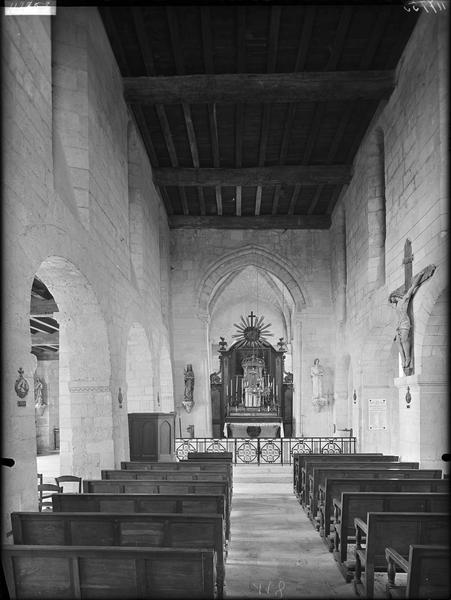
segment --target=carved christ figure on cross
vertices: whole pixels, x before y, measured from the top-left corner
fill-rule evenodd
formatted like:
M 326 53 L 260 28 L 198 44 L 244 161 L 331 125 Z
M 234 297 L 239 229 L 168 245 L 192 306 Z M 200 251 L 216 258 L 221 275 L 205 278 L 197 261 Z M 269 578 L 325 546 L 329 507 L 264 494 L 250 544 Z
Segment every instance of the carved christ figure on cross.
M 413 371 L 412 350 L 411 351 L 412 327 L 411 320 L 408 313 L 410 302 L 412 298 L 420 286 L 434 274 L 436 268 L 435 265 L 429 265 L 412 278 L 412 269 L 411 265 L 413 258 L 411 251 L 410 241 L 407 240 L 405 246 L 405 256 L 403 263 L 405 266 L 405 284 L 391 293 L 389 297 L 389 301 L 394 307 L 398 318 L 395 340 L 398 344 L 403 368 L 405 375 L 411 375 Z

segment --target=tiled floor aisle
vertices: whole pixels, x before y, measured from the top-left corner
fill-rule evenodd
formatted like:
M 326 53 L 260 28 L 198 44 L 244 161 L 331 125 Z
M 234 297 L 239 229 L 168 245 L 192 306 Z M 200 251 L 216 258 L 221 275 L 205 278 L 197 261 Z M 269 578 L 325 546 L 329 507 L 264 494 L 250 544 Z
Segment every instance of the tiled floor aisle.
M 225 591 L 226 598 L 356 598 L 352 584 L 346 583 L 338 570 L 332 555 L 328 551 L 297 501 L 292 490 L 292 466 L 234 466 L 233 500 L 231 523 L 231 542 L 226 566 Z

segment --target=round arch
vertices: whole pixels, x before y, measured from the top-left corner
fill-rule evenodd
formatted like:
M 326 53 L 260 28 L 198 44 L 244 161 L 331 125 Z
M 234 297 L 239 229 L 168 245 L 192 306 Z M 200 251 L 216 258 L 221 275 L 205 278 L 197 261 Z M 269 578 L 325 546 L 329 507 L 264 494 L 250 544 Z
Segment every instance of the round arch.
M 49 256 L 41 263 L 35 275 L 43 281 L 53 296 L 59 309 L 57 320 L 59 324 L 59 412 L 60 446 L 60 473 L 65 474 L 74 474 L 85 478 L 98 477 L 100 468 L 112 467 L 114 459 L 112 407 L 110 387 L 111 366 L 109 344 L 106 323 L 92 285 L 75 264 L 62 256 Z

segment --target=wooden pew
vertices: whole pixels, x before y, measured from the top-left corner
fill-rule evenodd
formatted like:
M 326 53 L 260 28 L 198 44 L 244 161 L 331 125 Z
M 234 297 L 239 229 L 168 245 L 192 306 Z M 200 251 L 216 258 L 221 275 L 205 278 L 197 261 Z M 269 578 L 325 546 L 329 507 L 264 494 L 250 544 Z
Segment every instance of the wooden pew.
M 53 512 L 111 512 L 120 513 L 178 513 L 189 514 L 193 513 L 204 514 L 218 514 L 224 518 L 226 540 L 229 540 L 230 528 L 230 520 L 226 510 L 225 496 L 221 494 L 212 495 L 186 494 L 182 495 L 156 494 L 71 494 L 56 494 L 52 495 L 53 507 Z
M 333 545 L 335 550 L 334 554 L 340 570 L 347 581 L 351 580 L 353 576 L 354 565 L 347 562 L 348 544 L 354 540 L 355 527 L 354 522 L 355 517 L 365 520 L 368 512 L 437 512 L 442 513 L 449 512 L 450 495 L 445 493 L 441 494 L 402 492 L 343 492 L 340 499 L 334 498 L 335 511 Z
M 180 471 L 178 470 L 189 471 L 223 471 L 228 473 L 233 478 L 233 463 L 222 461 L 211 461 L 189 460 L 191 461 L 169 462 L 157 462 L 121 461 L 121 469 L 130 470 L 166 471 L 171 470 Z
M 173 481 L 193 481 L 197 480 L 210 481 L 226 481 L 230 483 L 228 474 L 223 472 L 207 471 L 202 472 L 198 471 L 189 472 L 179 471 L 171 471 L 121 470 L 115 470 L 107 469 L 101 471 L 101 479 L 132 479 L 143 480 L 147 479 Z
M 314 523 L 319 504 L 324 501 L 320 487 L 324 489 L 325 480 L 330 477 L 341 478 L 377 479 L 440 479 L 442 475 L 442 471 L 438 469 L 412 469 L 390 468 L 383 468 L 373 469 L 365 465 L 364 467 L 330 468 L 314 468 L 312 478 L 310 498 L 309 513 L 310 518 Z
M 5 545 L 2 549 L 2 562 L 11 599 L 37 599 L 54 600 L 82 598 L 91 599 L 105 598 L 121 600 L 128 599 L 132 600 L 154 598 L 213 598 L 215 583 L 215 554 L 213 550 L 203 549 L 159 548 L 141 548 L 94 546 L 90 547 L 68 546 Z
M 319 486 L 323 500 L 319 507 L 319 513 L 321 517 L 321 527 L 320 531 L 327 541 L 331 533 L 331 521 L 333 518 L 333 498 L 341 498 L 342 492 L 386 492 L 449 493 L 449 482 L 443 479 L 359 479 L 357 475 L 352 478 L 341 478 L 329 477 Z
M 386 548 L 385 553 L 387 561 L 387 572 L 388 582 L 386 588 L 388 598 L 424 599 L 446 599 L 451 597 L 451 586 L 449 569 L 450 561 L 450 546 L 420 545 L 410 545 L 408 560 L 392 548 Z M 396 569 L 407 573 L 407 586 L 400 586 L 395 583 Z
M 189 452 L 187 456 L 188 461 L 221 461 L 229 463 L 233 463 L 233 452 Z
M 201 472 L 197 471 L 190 472 L 178 471 L 153 471 L 139 470 L 135 471 L 129 470 L 101 470 L 101 480 L 143 480 L 185 482 L 195 481 L 210 482 L 223 482 L 227 483 L 228 489 L 229 503 L 231 507 L 233 491 L 233 484 L 227 473 L 214 471 L 205 471 Z
M 293 489 L 296 495 L 298 496 L 301 485 L 301 477 L 302 469 L 306 460 L 312 460 L 318 458 L 324 457 L 341 460 L 342 458 L 345 460 L 360 460 L 359 457 L 373 457 L 375 456 L 380 457 L 384 455 L 381 453 L 341 453 L 335 454 L 313 453 L 293 453 Z M 400 457 L 393 455 L 390 456 L 391 461 L 396 461 Z
M 355 553 L 356 563 L 355 568 L 354 587 L 357 594 L 370 598 L 374 598 L 374 572 L 386 570 L 385 547 L 391 547 L 402 556 L 407 556 L 410 544 L 430 545 L 447 545 L 449 540 L 450 513 L 431 513 L 419 512 L 415 513 L 375 512 L 369 512 L 365 521 L 359 518 L 355 519 L 355 530 L 356 546 Z M 365 545 L 361 542 L 365 538 Z M 364 569 L 364 574 L 362 582 L 362 573 Z
M 225 496 L 227 517 L 230 519 L 231 502 L 231 492 L 230 487 L 227 482 L 185 481 L 137 480 L 83 480 L 83 493 L 90 493 L 113 494 L 178 494 L 182 495 L 187 494 L 201 494 L 199 495 L 212 494 L 214 495 L 221 494 Z
M 224 553 L 225 541 L 223 533 L 223 521 L 220 515 L 179 514 L 169 513 L 154 514 L 142 513 L 64 513 L 12 512 L 11 518 L 14 544 L 36 545 L 85 546 L 128 546 L 214 549 L 216 556 L 216 581 L 218 597 L 222 597 L 224 581 Z
M 312 490 L 313 472 L 314 468 L 333 468 L 337 467 L 341 468 L 356 467 L 363 468 L 386 469 L 400 468 L 407 469 L 419 469 L 419 462 L 405 462 L 381 460 L 374 460 L 367 461 L 363 460 L 355 461 L 337 461 L 324 459 L 320 461 L 313 460 L 311 461 L 307 460 L 304 465 L 302 475 L 303 473 L 303 494 L 305 507 L 309 502 Z

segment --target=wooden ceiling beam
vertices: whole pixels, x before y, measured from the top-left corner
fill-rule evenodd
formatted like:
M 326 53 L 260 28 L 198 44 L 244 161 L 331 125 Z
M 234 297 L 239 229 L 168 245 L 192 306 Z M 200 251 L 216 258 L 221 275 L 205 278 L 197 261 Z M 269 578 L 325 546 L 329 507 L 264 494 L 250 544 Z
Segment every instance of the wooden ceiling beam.
M 296 184 L 291 198 L 289 207 L 288 212 L 289 215 L 293 215 L 296 207 L 296 203 L 300 192 L 301 186 L 300 184 Z
M 301 165 L 295 166 L 248 167 L 244 168 L 159 168 L 153 170 L 153 180 L 158 185 L 181 186 L 252 186 L 263 185 L 294 184 L 299 183 L 304 185 L 337 184 L 349 183 L 351 176 L 351 167 L 346 165 Z
M 190 215 L 190 216 L 173 215 L 169 219 L 169 227 L 172 229 L 212 228 L 213 229 L 328 229 L 331 223 L 330 216 L 324 215 L 270 215 L 248 216 L 206 216 L 202 217 Z
M 236 9 L 236 25 L 237 61 L 236 66 L 238 74 L 246 71 L 245 63 L 246 62 L 245 49 L 246 8 L 239 5 Z M 242 167 L 242 146 L 244 122 L 244 106 L 241 102 L 236 105 L 235 140 L 235 167 Z M 235 191 L 236 197 L 236 215 L 240 217 L 242 210 L 242 190 L 241 186 L 237 186 Z
M 249 73 L 225 74 L 204 74 L 149 77 L 123 77 L 124 98 L 127 103 L 139 104 L 226 103 L 281 103 L 305 101 L 310 102 L 380 99 L 391 94 L 395 86 L 394 70 L 374 71 L 335 71 L 310 72 L 253 74 Z
M 41 319 L 36 316 L 30 316 L 30 326 L 38 330 L 44 331 L 45 333 L 45 329 L 40 329 L 40 326 L 45 326 L 43 327 L 48 328 L 55 331 L 59 331 L 59 326 L 58 322 L 56 326 Z

